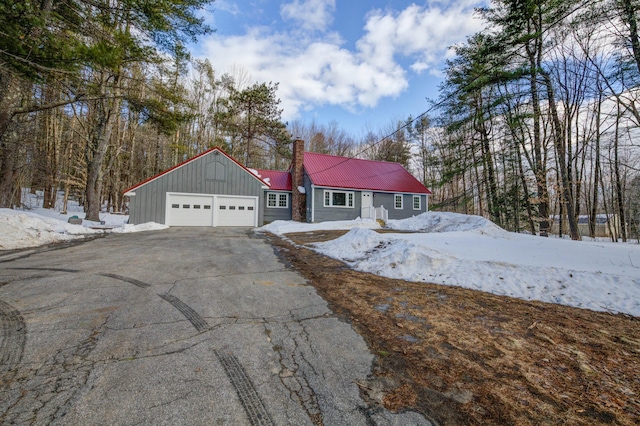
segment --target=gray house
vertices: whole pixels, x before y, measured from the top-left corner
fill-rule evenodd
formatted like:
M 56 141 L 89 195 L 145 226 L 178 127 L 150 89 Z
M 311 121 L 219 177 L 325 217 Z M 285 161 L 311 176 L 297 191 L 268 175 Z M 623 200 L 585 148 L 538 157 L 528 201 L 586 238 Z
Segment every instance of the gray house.
M 253 227 L 277 220 L 293 220 L 311 222 L 354 219 L 359 217 L 385 220 L 407 218 L 427 211 L 429 190 L 398 163 L 365 160 L 304 152 L 304 140 L 295 140 L 293 160 L 288 171 L 250 170 L 216 147 L 126 190 L 124 195 L 129 197 L 130 223 L 137 224 L 151 221 L 172 226 L 242 226 Z

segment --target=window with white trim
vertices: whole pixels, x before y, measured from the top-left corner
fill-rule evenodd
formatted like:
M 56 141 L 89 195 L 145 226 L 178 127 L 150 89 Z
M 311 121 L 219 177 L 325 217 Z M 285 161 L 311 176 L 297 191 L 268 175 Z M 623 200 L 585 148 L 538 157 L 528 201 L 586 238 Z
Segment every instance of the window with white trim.
M 419 195 L 413 195 L 413 210 L 421 210 L 421 198 L 423 198 Z
M 403 195 L 401 194 L 394 194 L 394 208 L 397 209 L 403 209 Z
M 267 207 L 272 208 L 288 208 L 289 200 L 289 194 L 285 193 L 277 193 L 271 192 L 267 194 Z
M 324 207 L 331 207 L 354 208 L 354 192 L 342 191 L 324 190 Z

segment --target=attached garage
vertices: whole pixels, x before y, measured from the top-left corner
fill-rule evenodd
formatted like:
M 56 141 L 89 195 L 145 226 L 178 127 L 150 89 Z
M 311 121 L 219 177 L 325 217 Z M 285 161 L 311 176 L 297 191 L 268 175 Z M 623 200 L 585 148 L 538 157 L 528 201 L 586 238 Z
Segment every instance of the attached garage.
M 265 191 L 270 186 L 253 172 L 238 163 L 218 148 L 214 148 L 177 166 L 155 176 L 127 190 L 124 195 L 129 197 L 130 223 L 135 224 L 154 222 L 166 224 L 170 226 L 229 227 L 253 227 L 262 225 L 264 214 L 260 209 Z
M 182 226 L 205 227 L 209 226 L 232 227 L 255 227 L 258 223 L 257 197 L 240 197 L 199 194 L 183 194 L 167 193 L 167 199 L 166 216 L 167 220 L 166 224 L 170 226 Z

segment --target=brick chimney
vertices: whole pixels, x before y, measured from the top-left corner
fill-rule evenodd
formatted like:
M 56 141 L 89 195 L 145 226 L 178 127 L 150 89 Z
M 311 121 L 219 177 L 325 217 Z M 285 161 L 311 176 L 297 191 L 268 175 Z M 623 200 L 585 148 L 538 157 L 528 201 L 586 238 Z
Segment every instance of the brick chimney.
M 303 166 L 304 156 L 304 141 L 300 139 L 296 139 L 293 143 L 293 157 L 291 166 L 292 188 L 292 220 L 302 222 L 306 222 L 306 194 L 300 192 L 299 188 L 304 186 Z

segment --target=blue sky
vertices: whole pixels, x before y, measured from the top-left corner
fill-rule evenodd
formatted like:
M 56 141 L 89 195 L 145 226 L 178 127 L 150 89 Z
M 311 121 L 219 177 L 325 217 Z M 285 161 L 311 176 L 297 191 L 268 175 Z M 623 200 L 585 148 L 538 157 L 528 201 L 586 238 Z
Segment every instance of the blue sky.
M 284 120 L 323 124 L 335 121 L 339 127 L 357 137 L 369 130 L 385 129 L 395 121 L 419 115 L 429 107 L 428 98 L 436 98 L 445 59 L 451 56 L 450 46 L 463 41 L 470 35 L 482 29 L 482 21 L 474 16 L 474 8 L 483 4 L 484 0 L 431 1 L 378 0 L 216 0 L 207 19 L 216 30 L 214 34 L 202 38 L 194 50 L 194 56 L 209 59 L 217 73 L 242 71 L 252 82 L 278 82 Z

